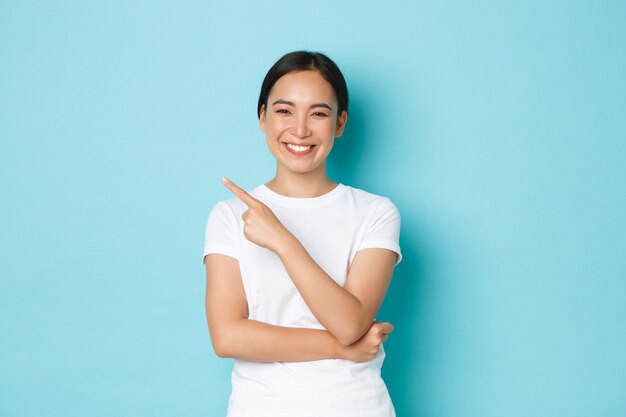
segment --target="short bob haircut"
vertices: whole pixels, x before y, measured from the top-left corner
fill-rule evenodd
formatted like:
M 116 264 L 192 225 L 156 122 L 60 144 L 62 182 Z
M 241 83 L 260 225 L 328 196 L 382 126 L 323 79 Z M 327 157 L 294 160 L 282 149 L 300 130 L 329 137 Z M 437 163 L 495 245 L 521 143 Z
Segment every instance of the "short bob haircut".
M 338 103 L 337 118 L 341 115 L 343 111 L 348 111 L 348 92 L 345 80 L 337 65 L 329 58 L 320 52 L 302 51 L 289 52 L 283 56 L 270 68 L 263 81 L 258 102 L 257 111 L 258 118 L 260 118 L 261 107 L 264 103 L 267 112 L 267 103 L 270 92 L 275 83 L 283 76 L 289 73 L 310 70 L 317 70 L 322 76 L 333 88 Z

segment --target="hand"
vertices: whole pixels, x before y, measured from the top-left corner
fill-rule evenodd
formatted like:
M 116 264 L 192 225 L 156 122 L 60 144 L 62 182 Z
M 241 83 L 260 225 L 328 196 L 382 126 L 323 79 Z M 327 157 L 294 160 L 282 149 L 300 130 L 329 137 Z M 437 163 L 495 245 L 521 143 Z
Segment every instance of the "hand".
M 348 346 L 343 346 L 341 350 L 340 358 L 350 360 L 357 362 L 363 362 L 371 360 L 375 357 L 379 350 L 379 347 L 381 343 L 387 340 L 388 334 L 392 332 L 394 328 L 391 323 L 385 322 L 374 321 L 372 325 L 362 337 L 354 343 Z
M 244 221 L 244 235 L 249 241 L 277 253 L 293 236 L 280 222 L 269 207 L 252 196 L 227 178 L 223 178 L 222 181 L 226 187 L 238 197 L 249 208 L 241 216 Z

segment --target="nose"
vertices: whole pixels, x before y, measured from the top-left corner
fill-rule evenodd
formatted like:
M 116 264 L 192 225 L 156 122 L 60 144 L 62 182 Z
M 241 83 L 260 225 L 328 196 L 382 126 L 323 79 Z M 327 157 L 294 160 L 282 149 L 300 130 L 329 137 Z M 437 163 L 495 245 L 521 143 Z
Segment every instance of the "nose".
M 291 130 L 293 136 L 301 139 L 307 137 L 310 133 L 310 132 L 306 115 L 302 115 L 294 119 L 294 124 Z

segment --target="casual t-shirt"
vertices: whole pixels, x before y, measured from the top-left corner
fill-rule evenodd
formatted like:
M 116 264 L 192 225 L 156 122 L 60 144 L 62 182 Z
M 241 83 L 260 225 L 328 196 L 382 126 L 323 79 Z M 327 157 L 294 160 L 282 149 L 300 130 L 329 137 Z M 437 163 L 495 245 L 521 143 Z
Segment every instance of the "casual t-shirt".
M 381 367 L 386 355 L 382 343 L 375 358 L 366 362 L 356 362 L 340 359 L 327 359 L 302 362 L 260 362 L 235 359 L 231 380 L 232 386 L 227 417 L 350 417 L 395 417 L 395 411 L 385 384 L 381 377 Z M 396 266 L 402 257 L 399 245 L 400 221 L 399 211 L 389 198 L 377 195 L 339 183 L 333 190 L 319 197 L 297 198 L 280 195 L 262 184 L 248 193 L 268 206 L 280 221 L 301 243 L 318 265 L 339 285 L 344 286 L 351 263 L 358 250 L 366 248 L 385 248 L 397 253 Z M 208 216 L 203 254 L 217 253 L 230 256 L 238 260 L 249 311 L 249 318 L 275 325 L 290 327 L 324 329 L 308 307 L 287 273 L 279 257 L 273 252 L 248 241 L 243 234 L 242 213 L 249 208 L 239 198 L 234 197 L 217 203 Z

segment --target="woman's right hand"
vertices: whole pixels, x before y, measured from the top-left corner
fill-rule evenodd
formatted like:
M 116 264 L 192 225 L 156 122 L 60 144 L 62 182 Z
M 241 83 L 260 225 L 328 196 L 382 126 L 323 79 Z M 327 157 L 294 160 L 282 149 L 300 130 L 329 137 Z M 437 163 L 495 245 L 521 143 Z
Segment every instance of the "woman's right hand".
M 364 335 L 354 343 L 348 346 L 342 346 L 340 354 L 340 359 L 351 360 L 357 362 L 363 362 L 371 360 L 375 357 L 379 350 L 379 347 L 381 343 L 387 340 L 388 334 L 392 332 L 394 328 L 391 323 L 385 322 L 374 321 L 372 325 Z

